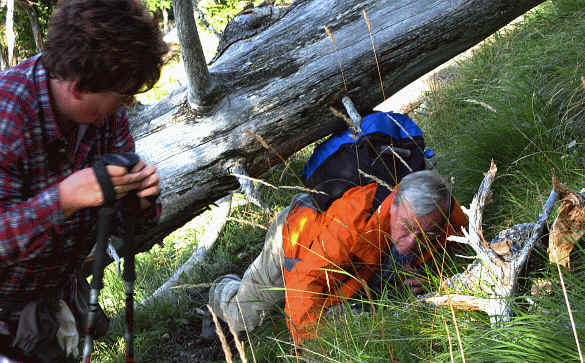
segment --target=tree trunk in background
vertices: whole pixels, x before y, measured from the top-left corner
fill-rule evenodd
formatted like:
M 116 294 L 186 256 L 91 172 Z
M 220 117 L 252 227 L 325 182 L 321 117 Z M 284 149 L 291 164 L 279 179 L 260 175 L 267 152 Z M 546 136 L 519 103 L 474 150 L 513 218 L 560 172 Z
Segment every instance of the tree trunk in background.
M 6 40 L 8 52 L 8 58 L 7 58 L 9 66 L 15 65 L 14 58 L 15 37 L 14 28 L 14 0 L 7 0 L 6 22 L 5 26 L 6 28 L 5 33 L 6 31 Z
M 0 46 L 0 70 L 3 70 L 7 68 L 8 67 L 8 63 L 6 54 L 6 50 L 4 47 Z
M 168 24 L 168 11 L 164 6 L 164 0 L 161 0 L 161 10 L 163 17 L 163 34 L 164 34 L 168 33 L 169 29 Z
M 43 43 L 38 16 L 35 10 L 32 6 L 29 6 L 25 3 L 21 2 L 29 20 L 37 52 L 41 52 L 43 48 Z
M 164 236 L 191 219 L 209 204 L 238 188 L 238 182 L 229 172 L 236 165 L 243 166 L 250 176 L 257 177 L 301 148 L 333 132 L 344 128 L 344 122 L 330 114 L 329 105 L 341 110 L 340 98 L 346 94 L 351 97 L 361 114 L 366 114 L 383 99 L 370 36 L 362 11 L 367 11 L 386 95 L 391 95 L 420 76 L 479 42 L 515 18 L 544 0 L 405 0 L 383 1 L 298 0 L 287 8 L 258 9 L 239 15 L 232 23 L 247 24 L 248 31 L 229 32 L 230 24 L 223 35 L 234 34 L 235 38 L 223 39 L 220 54 L 209 66 L 208 86 L 201 88 L 199 104 L 189 107 L 186 88 L 178 89 L 157 104 L 136 109 L 131 116 L 132 130 L 139 154 L 149 162 L 155 164 L 161 177 L 163 212 L 161 221 L 157 227 L 138 237 L 144 250 L 161 241 Z M 328 27 L 334 37 L 336 52 L 323 26 Z M 342 66 L 347 86 L 345 90 L 338 63 Z M 257 140 L 262 139 L 268 150 Z M 192 75 L 195 83 L 198 76 Z

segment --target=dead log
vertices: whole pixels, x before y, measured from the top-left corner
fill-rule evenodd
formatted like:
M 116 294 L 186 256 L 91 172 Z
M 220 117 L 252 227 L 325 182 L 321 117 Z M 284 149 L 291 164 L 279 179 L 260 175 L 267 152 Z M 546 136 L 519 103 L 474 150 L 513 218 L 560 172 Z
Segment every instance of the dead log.
M 238 188 L 238 182 L 231 172 L 236 166 L 243 168 L 250 177 L 257 177 L 301 148 L 345 126 L 344 121 L 332 115 L 329 106 L 342 110 L 340 101 L 343 95 L 350 95 L 361 114 L 366 114 L 382 100 L 379 77 L 368 27 L 362 13 L 367 12 L 386 96 L 391 95 L 426 72 L 479 42 L 510 21 L 544 0 L 453 0 L 449 1 L 399 0 L 388 2 L 368 0 L 339 1 L 331 0 L 298 0 L 284 10 L 247 12 L 239 16 L 249 17 L 250 32 L 234 41 L 223 39 L 226 46 L 218 57 L 207 68 L 197 48 L 196 31 L 180 18 L 193 17 L 186 0 L 175 0 L 177 10 L 177 24 L 184 24 L 181 38 L 185 63 L 189 65 L 189 86 L 176 90 L 157 104 L 136 108 L 131 115 L 131 131 L 135 138 L 138 153 L 149 162 L 155 164 L 161 177 L 163 216 L 158 226 L 137 237 L 143 251 L 162 240 L 167 234 L 190 220 L 208 205 Z M 335 50 L 323 26 L 328 26 L 335 40 Z M 340 64 L 346 80 L 346 89 L 340 73 Z M 260 23 L 263 31 L 253 30 Z
M 449 240 L 470 245 L 475 252 L 477 257 L 467 268 L 464 272 L 455 275 L 443 281 L 441 288 L 451 293 L 445 294 L 441 293 L 421 298 L 425 302 L 440 306 L 452 306 L 459 309 L 485 311 L 489 316 L 493 325 L 508 320 L 512 317 L 511 303 L 510 299 L 517 294 L 519 276 L 538 240 L 542 237 L 545 224 L 558 196 L 554 189 L 550 194 L 537 222 L 520 224 L 512 227 L 497 234 L 489 244 L 485 241 L 482 231 L 482 218 L 483 212 L 497 168 L 493 162 L 485 176 L 471 204 L 469 209 L 463 208 L 469 220 L 468 230 L 463 229 L 464 237 L 450 236 Z

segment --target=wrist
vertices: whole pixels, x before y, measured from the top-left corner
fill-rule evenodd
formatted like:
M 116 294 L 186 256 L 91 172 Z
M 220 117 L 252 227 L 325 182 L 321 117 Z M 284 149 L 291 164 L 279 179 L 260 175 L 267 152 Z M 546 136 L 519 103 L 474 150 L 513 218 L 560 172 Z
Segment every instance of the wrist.
M 74 206 L 74 204 L 70 198 L 70 193 L 68 192 L 68 188 L 66 183 L 67 182 L 63 181 L 57 184 L 57 193 L 60 207 L 63 212 L 63 215 L 66 220 L 68 218 L 79 209 Z

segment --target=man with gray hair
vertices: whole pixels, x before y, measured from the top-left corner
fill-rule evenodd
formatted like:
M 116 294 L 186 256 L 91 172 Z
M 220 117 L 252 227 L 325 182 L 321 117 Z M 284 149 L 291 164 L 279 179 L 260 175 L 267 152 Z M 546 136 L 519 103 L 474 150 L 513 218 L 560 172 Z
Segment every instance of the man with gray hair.
M 325 309 L 354 295 L 377 273 L 388 258 L 406 271 L 413 271 L 416 265 L 424 263 L 438 247 L 444 245 L 449 234 L 453 234 L 466 224 L 466 218 L 437 173 L 430 171 L 418 171 L 406 176 L 383 201 L 375 201 L 376 190 L 385 186 L 374 183 L 349 189 L 324 212 L 317 211 L 306 193 L 295 196 L 290 206 L 281 211 L 268 230 L 263 251 L 247 269 L 242 279 L 235 275 L 228 275 L 218 278 L 209 292 L 209 304 L 220 318 L 232 324 L 237 331 L 252 330 L 261 324 L 264 314 L 285 301 L 284 310 L 289 330 L 296 344 L 317 335 L 319 318 Z M 410 278 L 403 281 L 416 294 L 423 289 L 417 280 Z

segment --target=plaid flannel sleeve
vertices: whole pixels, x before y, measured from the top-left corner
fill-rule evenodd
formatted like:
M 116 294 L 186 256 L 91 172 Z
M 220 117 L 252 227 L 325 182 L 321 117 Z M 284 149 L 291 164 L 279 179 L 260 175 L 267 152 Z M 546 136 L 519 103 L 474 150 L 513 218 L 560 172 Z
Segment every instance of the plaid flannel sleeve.
M 3 98 L 0 102 L 0 267 L 10 266 L 17 261 L 29 260 L 35 258 L 52 242 L 51 231 L 55 226 L 64 223 L 64 218 L 60 205 L 56 186 L 52 186 L 23 201 L 21 191 L 25 188 L 21 161 L 24 156 L 24 115 L 20 106 L 10 99 Z

